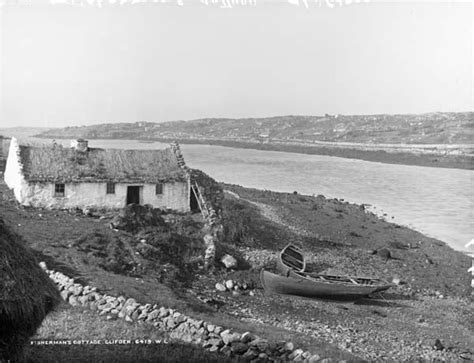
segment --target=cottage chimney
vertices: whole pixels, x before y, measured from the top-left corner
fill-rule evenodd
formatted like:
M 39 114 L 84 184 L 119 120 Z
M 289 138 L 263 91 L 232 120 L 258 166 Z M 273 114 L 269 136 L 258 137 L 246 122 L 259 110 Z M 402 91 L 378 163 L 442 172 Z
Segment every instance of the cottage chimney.
M 88 141 L 84 139 L 73 139 L 75 140 L 71 140 L 71 148 L 73 148 L 78 151 L 83 152 L 87 152 L 88 150 Z

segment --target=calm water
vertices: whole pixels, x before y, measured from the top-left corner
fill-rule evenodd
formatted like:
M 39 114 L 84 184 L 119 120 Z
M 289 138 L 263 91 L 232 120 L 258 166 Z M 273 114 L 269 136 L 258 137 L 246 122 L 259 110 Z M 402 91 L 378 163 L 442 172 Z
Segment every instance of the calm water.
M 474 190 L 473 185 L 474 171 L 385 164 L 333 157 L 314 155 L 242 149 L 203 145 L 180 145 L 188 166 L 203 170 L 217 180 L 255 188 L 312 195 L 322 194 L 328 197 L 342 198 L 349 202 L 371 204 L 377 214 L 388 213 L 387 219 L 410 227 L 431 236 L 447 242 L 455 249 L 465 250 L 464 245 L 474 237 Z M 143 143 L 131 140 L 90 140 L 90 147 L 142 149 L 161 148 L 169 145 L 157 143 Z

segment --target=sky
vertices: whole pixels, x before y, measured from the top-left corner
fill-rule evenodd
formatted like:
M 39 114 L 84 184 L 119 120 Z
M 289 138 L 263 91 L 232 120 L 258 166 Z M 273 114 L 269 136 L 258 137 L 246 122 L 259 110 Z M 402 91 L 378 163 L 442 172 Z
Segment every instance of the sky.
M 474 110 L 473 29 L 474 13 L 471 2 L 412 1 L 394 2 L 375 0 L 351 4 L 344 0 L 341 7 L 333 0 L 252 0 L 256 5 L 249 5 L 250 0 L 224 0 L 206 5 L 202 1 L 170 0 L 166 5 L 155 1 L 132 5 L 130 0 L 119 0 L 109 6 L 51 4 L 51 0 L 20 0 L 21 5 L 5 5 L 0 8 L 0 127 L 32 126 L 41 127 L 79 126 L 98 123 L 147 121 L 156 122 L 214 117 L 263 117 L 281 115 L 416 113 L 443 111 L 470 111 Z M 222 1 L 234 2 L 233 8 L 221 8 Z

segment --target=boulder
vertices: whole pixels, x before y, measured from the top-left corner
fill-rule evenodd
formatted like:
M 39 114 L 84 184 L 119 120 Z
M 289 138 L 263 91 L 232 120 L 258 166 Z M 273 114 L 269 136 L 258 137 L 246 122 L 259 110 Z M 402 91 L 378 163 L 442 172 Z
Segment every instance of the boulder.
M 269 346 L 268 340 L 260 338 L 257 338 L 249 343 L 249 346 L 254 347 L 261 351 L 265 351 Z
M 248 346 L 245 344 L 239 341 L 236 341 L 231 343 L 231 349 L 232 353 L 239 355 L 241 355 L 245 353 L 248 349 Z
M 73 293 L 69 292 L 71 291 L 63 290 L 60 294 L 62 298 L 64 301 L 68 301 L 69 296 Z
M 231 331 L 227 329 L 220 334 L 225 345 L 228 345 L 234 342 L 240 341 L 241 335 L 237 333 L 235 333 L 229 332 Z
M 165 318 L 163 322 L 164 322 L 166 328 L 170 330 L 174 329 L 177 325 L 173 318 L 170 316 L 166 318 Z
M 159 310 L 156 309 L 154 310 L 149 313 L 148 312 L 147 322 L 150 322 L 157 319 L 159 316 Z
M 247 343 L 255 339 L 256 338 L 253 334 L 249 332 L 246 332 L 242 334 L 240 340 L 243 343 Z
M 159 318 L 163 318 L 168 316 L 169 314 L 170 316 L 170 310 L 163 307 L 160 307 L 159 312 Z
M 293 360 L 298 357 L 302 355 L 305 352 L 301 349 L 297 349 L 295 350 L 290 354 L 289 354 L 288 358 L 291 360 Z
M 207 339 L 206 343 L 209 346 L 217 346 L 219 348 L 223 346 L 224 344 L 223 340 L 220 338 L 212 338 L 208 340 Z
M 283 342 L 279 348 L 280 351 L 292 352 L 294 349 L 294 344 L 291 342 Z
M 79 300 L 78 302 L 77 297 L 73 296 L 70 296 L 68 300 L 69 304 L 73 306 L 77 306 L 80 305 Z
M 233 280 L 227 280 L 225 283 L 225 287 L 230 290 L 232 290 L 234 286 L 234 284 Z
M 232 256 L 228 254 L 225 254 L 221 259 L 222 264 L 228 269 L 236 269 L 238 264 L 237 260 Z

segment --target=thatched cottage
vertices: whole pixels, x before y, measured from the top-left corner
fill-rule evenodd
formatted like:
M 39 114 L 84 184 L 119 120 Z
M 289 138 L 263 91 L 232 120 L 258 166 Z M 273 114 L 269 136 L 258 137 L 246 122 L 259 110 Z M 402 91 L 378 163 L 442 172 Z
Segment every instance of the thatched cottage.
M 148 204 L 156 208 L 185 212 L 191 210 L 191 203 L 195 203 L 195 197 L 191 191 L 189 176 L 182 166 L 183 162 L 173 148 L 154 150 L 130 150 L 89 148 L 86 140 L 72 140 L 70 148 L 59 145 L 41 146 L 20 145 L 16 139 L 12 137 L 4 176 L 6 184 L 13 190 L 16 198 L 22 205 L 35 207 L 56 208 L 122 208 L 129 204 Z
M 54 284 L 40 267 L 32 254 L 24 245 L 23 239 L 6 226 L 5 222 L 0 217 L 0 339 L 0 361 L 18 360 L 22 349 L 29 339 L 33 336 L 45 317 L 60 301 L 59 292 Z

